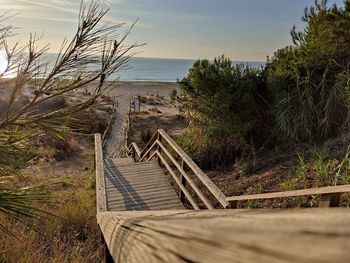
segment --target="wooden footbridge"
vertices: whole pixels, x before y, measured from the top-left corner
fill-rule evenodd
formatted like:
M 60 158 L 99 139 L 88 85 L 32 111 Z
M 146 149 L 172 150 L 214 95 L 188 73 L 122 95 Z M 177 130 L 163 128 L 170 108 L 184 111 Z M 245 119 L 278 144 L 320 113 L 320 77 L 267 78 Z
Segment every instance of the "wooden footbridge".
M 346 208 L 338 208 L 341 194 L 350 192 L 350 185 L 327 187 L 294 191 L 244 196 L 227 197 L 170 137 L 162 130 L 158 130 L 142 151 L 134 142 L 127 149 L 127 158 L 104 159 L 100 134 L 95 135 L 96 194 L 97 208 L 97 219 L 105 246 L 106 262 L 252 262 L 350 262 L 350 210 Z M 238 201 L 289 197 L 301 195 L 321 195 L 319 209 L 226 209 L 236 207 Z

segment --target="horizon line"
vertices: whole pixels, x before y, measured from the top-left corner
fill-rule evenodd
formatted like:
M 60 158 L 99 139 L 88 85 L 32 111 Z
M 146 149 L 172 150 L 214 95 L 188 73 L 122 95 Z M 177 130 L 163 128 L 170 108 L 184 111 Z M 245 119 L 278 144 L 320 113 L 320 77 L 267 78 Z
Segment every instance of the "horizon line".
M 177 58 L 173 57 L 165 57 L 147 56 L 141 56 L 133 55 L 135 56 L 130 56 L 130 58 L 138 58 L 157 59 L 164 59 L 183 60 L 202 60 L 206 59 L 210 61 L 211 61 L 220 56 L 216 56 L 213 58 L 207 58 L 209 57 L 203 58 L 204 57 L 196 58 L 187 58 L 181 57 Z M 228 58 L 233 62 L 251 62 L 266 63 L 266 60 L 235 60 L 230 57 L 226 56 Z M 58 54 L 58 52 L 44 52 L 47 54 Z M 5 52 L 5 50 L 0 50 L 0 53 Z

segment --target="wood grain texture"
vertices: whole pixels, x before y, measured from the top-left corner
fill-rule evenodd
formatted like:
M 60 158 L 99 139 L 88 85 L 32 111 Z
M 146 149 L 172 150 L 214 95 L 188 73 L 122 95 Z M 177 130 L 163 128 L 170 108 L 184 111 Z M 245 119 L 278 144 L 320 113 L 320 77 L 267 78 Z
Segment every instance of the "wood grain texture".
M 176 194 L 175 190 L 170 184 L 162 169 L 153 161 L 139 163 L 135 163 L 132 159 L 118 158 L 120 159 L 113 159 L 105 160 L 105 167 L 104 171 L 106 180 L 106 195 L 108 210 L 113 211 L 140 210 L 138 211 L 172 209 L 184 209 L 183 205 Z
M 97 211 L 99 212 L 103 211 L 107 211 L 106 192 L 105 178 L 104 174 L 103 157 L 102 143 L 101 136 L 99 133 L 94 135 L 95 141 L 95 160 L 96 182 L 96 203 Z
M 191 210 L 134 212 L 106 212 L 98 213 L 97 218 L 110 252 L 116 262 L 146 263 L 167 262 L 271 262 L 330 262 L 334 263 L 349 262 L 350 256 L 350 213 L 348 209 L 340 208 L 331 208 L 331 209 L 245 210 L 205 210 L 195 211 Z
M 288 197 L 292 197 L 310 195 L 322 194 L 326 194 L 343 193 L 350 192 L 350 185 L 343 185 L 339 186 L 334 186 L 315 188 L 290 191 L 281 192 L 267 193 L 262 194 L 246 195 L 239 196 L 227 197 L 227 201 L 231 202 L 232 201 L 256 200 L 261 199 L 283 198 Z

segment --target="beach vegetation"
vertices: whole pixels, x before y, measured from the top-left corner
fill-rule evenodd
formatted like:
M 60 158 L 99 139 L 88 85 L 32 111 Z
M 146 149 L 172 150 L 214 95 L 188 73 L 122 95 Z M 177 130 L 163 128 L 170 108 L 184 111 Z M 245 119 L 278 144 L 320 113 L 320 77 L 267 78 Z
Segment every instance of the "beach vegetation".
M 27 44 L 22 46 L 18 43 L 12 46 L 8 45 L 9 39 L 15 37 L 13 26 L 2 26 L 6 20 L 5 16 L 1 17 L 2 21 L 0 29 L 0 49 L 5 51 L 7 67 L 1 74 L 0 92 L 1 96 L 0 103 L 0 177 L 9 178 L 24 168 L 33 164 L 44 155 L 49 158 L 54 157 L 60 152 L 67 155 L 77 148 L 74 139 L 76 135 L 89 134 L 94 128 L 84 116 L 94 118 L 90 111 L 97 107 L 98 100 L 114 87 L 112 82 L 107 81 L 113 73 L 124 68 L 133 51 L 139 45 L 135 43 L 130 45 L 124 43 L 133 25 L 120 36 L 119 32 L 122 28 L 122 24 L 116 25 L 103 21 L 107 11 L 100 8 L 98 4 L 92 2 L 88 4 L 82 3 L 80 10 L 77 28 L 75 33 L 71 40 L 65 39 L 52 67 L 45 61 L 45 54 L 49 49 L 49 45 L 41 45 L 41 39 L 36 34 L 32 34 Z M 13 218 L 25 223 L 33 218 L 38 219 L 48 214 L 43 210 L 38 208 L 38 203 L 46 202 L 51 199 L 47 193 L 43 194 L 42 188 L 32 187 L 19 188 L 1 184 L 0 189 L 0 217 Z M 0 220 L 0 229 L 8 233 L 12 232 Z M 95 119 L 96 128 L 101 128 L 100 123 Z M 80 92 L 86 96 L 76 96 Z
M 230 164 L 237 159 L 254 155 L 255 149 L 263 151 L 283 146 L 303 143 L 320 146 L 328 140 L 349 132 L 350 124 L 350 0 L 344 1 L 344 6 L 330 6 L 326 0 L 318 0 L 311 7 L 305 8 L 302 20 L 305 24 L 305 29 L 299 32 L 295 26 L 290 31 L 292 45 L 279 49 L 272 57 L 268 58 L 264 67 L 257 69 L 242 65 L 234 65 L 230 59 L 224 56 L 218 57 L 212 62 L 205 60 L 200 60 L 194 63 L 187 76 L 178 82 L 180 86 L 180 93 L 177 98 L 179 106 L 188 123 L 192 140 L 196 146 L 195 159 L 204 167 L 210 167 Z
M 297 31 L 295 25 L 291 31 L 292 45 L 277 51 L 272 58 L 268 60 L 266 66 L 268 87 L 274 98 L 272 106 L 276 121 L 276 128 L 282 137 L 295 142 L 321 143 L 330 138 L 335 137 L 349 130 L 350 68 L 350 16 L 349 1 L 345 1 L 345 7 L 339 7 L 335 5 L 328 7 L 328 1 L 318 1 L 311 7 L 305 9 L 302 19 L 306 24 L 304 31 Z
M 269 104 L 266 100 L 265 94 L 267 90 L 265 79 L 261 70 L 252 68 L 244 65 L 234 65 L 231 60 L 223 56 L 215 58 L 213 64 L 207 60 L 198 60 L 190 70 L 188 76 L 179 81 L 180 89 L 180 93 L 178 99 L 180 106 L 180 110 L 184 115 L 190 127 L 193 141 L 195 145 L 197 161 L 202 165 L 206 167 L 211 167 L 217 164 L 221 165 L 233 160 L 237 156 L 245 152 L 249 151 L 249 145 L 252 141 L 257 144 L 264 142 L 268 135 L 267 131 L 271 125 L 268 112 Z
M 170 98 L 173 102 L 174 101 L 177 99 L 178 92 L 177 89 L 173 89 L 174 90 L 171 90 L 170 94 Z

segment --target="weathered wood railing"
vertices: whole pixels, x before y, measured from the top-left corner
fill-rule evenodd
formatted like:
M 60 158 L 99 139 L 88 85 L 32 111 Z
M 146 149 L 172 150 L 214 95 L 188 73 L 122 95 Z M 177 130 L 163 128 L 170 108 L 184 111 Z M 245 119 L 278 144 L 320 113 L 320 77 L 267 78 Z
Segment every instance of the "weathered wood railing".
M 113 99 L 112 110 L 112 111 L 109 118 L 107 125 L 107 127 L 104 132 L 101 139 L 102 145 L 102 147 L 104 147 L 107 141 L 107 137 L 112 129 L 113 121 L 115 117 L 116 108 L 115 99 Z
M 214 209 L 213 205 L 196 184 L 186 170 L 187 167 L 208 190 L 212 194 L 219 204 L 224 208 L 228 208 L 228 202 L 225 195 L 222 192 L 210 179 L 192 160 L 170 137 L 164 130 L 159 129 L 147 144 L 142 151 L 138 147 L 135 143 L 131 143 L 127 150 L 127 155 L 135 160 L 140 162 L 157 158 L 159 163 L 164 166 L 179 187 L 179 194 L 182 201 L 186 198 L 195 210 L 199 210 L 199 207 L 185 186 L 188 184 L 198 197 L 208 209 Z M 176 160 L 172 152 L 177 154 L 180 159 L 180 162 Z M 180 172 L 180 176 L 176 175 L 176 171 Z M 169 147 L 169 150 L 165 145 L 166 143 Z
M 334 207 L 339 206 L 341 194 L 350 192 L 350 185 L 334 186 L 316 188 L 291 191 L 268 193 L 227 197 L 218 188 L 208 177 L 191 159 L 169 136 L 164 130 L 160 129 L 153 136 L 144 148 L 141 151 L 135 142 L 131 143 L 127 149 L 127 156 L 132 158 L 136 161 L 142 162 L 154 158 L 158 158 L 159 163 L 164 166 L 179 187 L 179 194 L 182 201 L 186 198 L 194 209 L 198 210 L 199 206 L 194 200 L 186 188 L 187 183 L 189 185 L 208 209 L 213 209 L 213 206 L 208 199 L 187 173 L 184 168 L 185 163 L 192 173 L 206 186 L 209 191 L 216 199 L 220 203 L 223 208 L 236 208 L 239 201 L 257 200 L 262 199 L 282 198 L 302 196 L 313 195 L 321 195 L 319 207 Z M 180 158 L 180 162 L 177 161 L 172 152 L 176 153 Z M 177 175 L 173 168 L 180 172 L 180 176 Z M 169 145 L 169 150 L 165 145 L 165 143 Z
M 330 208 L 326 209 L 232 209 L 204 210 L 196 211 L 190 210 L 166 211 L 131 211 L 98 213 L 97 219 L 106 240 L 110 252 L 115 262 L 132 263 L 185 262 L 212 263 L 218 262 L 222 263 L 239 262 L 243 263 L 260 262 L 321 262 L 344 263 L 349 262 L 350 256 L 350 233 L 349 229 L 350 213 L 346 208 Z
M 350 210 L 345 208 L 319 209 L 231 209 L 202 210 L 198 211 L 189 210 L 137 211 L 107 211 L 101 138 L 97 133 L 95 140 L 96 186 L 97 210 L 97 221 L 102 233 L 105 244 L 106 254 L 105 262 L 129 262 L 133 263 L 162 262 L 310 262 L 347 262 L 350 257 L 350 232 L 347 226 L 350 219 Z M 187 189 L 187 183 L 209 209 L 214 208 L 185 170 L 190 170 L 209 191 L 223 207 L 236 207 L 238 201 L 291 197 L 317 194 L 321 195 L 320 207 L 334 206 L 339 204 L 339 197 L 341 193 L 350 192 L 350 185 L 326 187 L 283 192 L 226 197 L 203 172 L 163 130 L 158 130 L 142 151 L 134 142 L 127 149 L 127 155 L 141 162 L 155 158 L 166 168 L 179 187 L 181 196 L 186 197 L 195 210 L 200 209 Z M 177 160 L 173 155 L 177 153 Z
M 340 204 L 340 200 L 341 194 L 350 192 L 350 185 L 342 185 L 338 186 L 334 186 L 306 189 L 290 191 L 278 192 L 267 193 L 250 195 L 245 195 L 229 197 L 226 199 L 229 203 L 231 208 L 236 208 L 238 201 L 243 201 L 265 199 L 284 198 L 301 196 L 316 195 L 321 195 L 319 205 L 319 207 L 338 207 Z
M 101 136 L 98 132 L 98 134 L 95 134 L 95 160 L 96 182 L 96 202 L 97 212 L 102 212 L 107 211 L 106 192 L 104 171 L 104 167 L 103 163 L 104 161 L 103 156 L 102 141 Z

